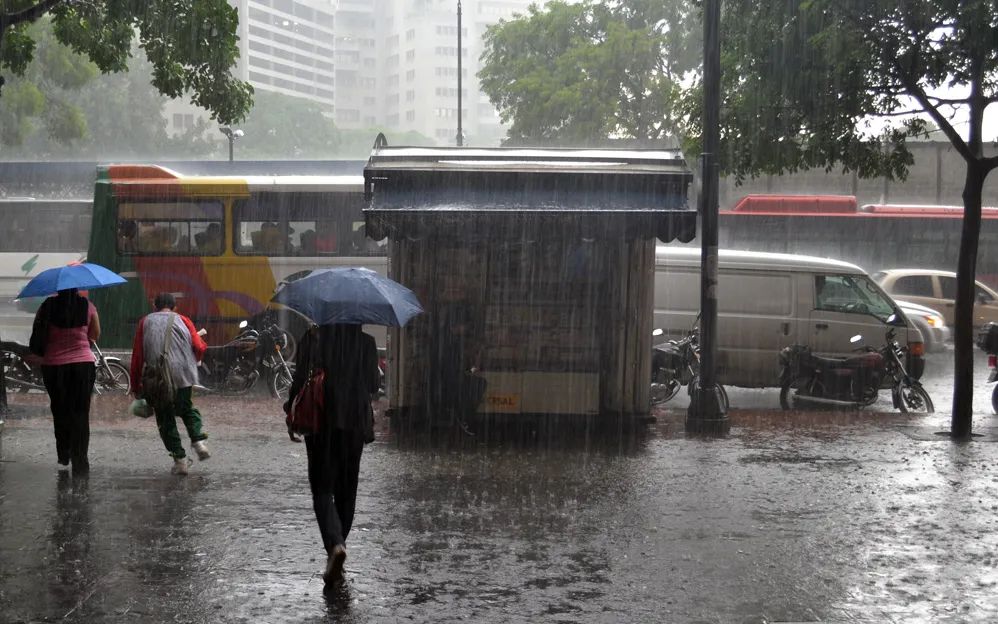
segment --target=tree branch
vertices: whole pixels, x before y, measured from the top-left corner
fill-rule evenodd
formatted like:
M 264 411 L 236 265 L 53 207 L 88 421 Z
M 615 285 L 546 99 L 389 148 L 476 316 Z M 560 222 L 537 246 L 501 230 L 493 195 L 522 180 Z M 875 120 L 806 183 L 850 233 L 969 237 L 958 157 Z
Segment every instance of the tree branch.
M 22 23 L 36 21 L 56 6 L 64 2 L 66 0 L 42 0 L 37 4 L 13 13 L 6 13 L 0 16 L 0 33 L 10 27 Z
M 994 169 L 998 168 L 998 156 L 981 159 L 982 164 L 984 168 L 985 175 Z

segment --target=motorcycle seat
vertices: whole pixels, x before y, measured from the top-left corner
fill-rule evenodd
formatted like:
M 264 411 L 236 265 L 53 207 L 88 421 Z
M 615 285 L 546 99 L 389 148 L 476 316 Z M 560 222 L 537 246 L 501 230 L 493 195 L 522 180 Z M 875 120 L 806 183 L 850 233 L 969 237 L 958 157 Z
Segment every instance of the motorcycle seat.
M 825 369 L 844 369 L 875 368 L 883 365 L 883 358 L 880 353 L 873 351 L 857 355 L 845 357 L 833 357 L 812 355 L 811 357 L 815 366 Z

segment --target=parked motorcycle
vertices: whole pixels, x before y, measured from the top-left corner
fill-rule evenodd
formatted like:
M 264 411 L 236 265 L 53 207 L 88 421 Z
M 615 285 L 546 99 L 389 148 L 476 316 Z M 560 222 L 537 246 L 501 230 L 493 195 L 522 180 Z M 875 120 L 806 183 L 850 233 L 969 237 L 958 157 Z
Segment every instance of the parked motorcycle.
M 31 390 L 45 391 L 40 367 L 28 365 L 27 358 L 30 348 L 18 342 L 0 342 L 0 362 L 4 366 L 8 390 L 25 393 Z M 95 358 L 96 371 L 94 389 L 95 394 L 114 392 L 128 393 L 130 389 L 130 375 L 127 367 L 117 357 L 105 355 L 96 343 L 91 343 Z
M 699 326 L 695 325 L 683 339 L 672 340 L 653 346 L 652 364 L 651 402 L 653 406 L 663 404 L 676 396 L 683 385 L 690 394 L 700 371 Z M 719 386 L 725 411 L 729 406 L 728 396 L 723 386 Z M 662 329 L 656 329 L 652 334 L 657 336 L 662 334 Z
M 273 323 L 260 330 L 250 327 L 248 321 L 242 321 L 238 335 L 226 345 L 208 348 L 199 366 L 199 371 L 202 384 L 207 390 L 229 394 L 241 394 L 250 390 L 262 376 L 265 380 L 272 397 L 286 399 L 293 378 L 294 364 L 286 361 L 282 353 L 287 345 L 285 332 Z
M 905 367 L 906 353 L 896 339 L 894 327 L 886 332 L 885 345 L 878 350 L 868 347 L 851 357 L 824 357 L 813 354 L 808 346 L 796 345 L 784 348 L 780 354 L 780 405 L 787 410 L 792 409 L 792 402 L 798 401 L 860 408 L 877 402 L 881 387 L 890 384 L 893 406 L 903 412 L 933 413 L 934 408 L 931 398 L 918 381 L 909 375 Z M 858 342 L 863 337 L 854 335 L 852 342 Z
M 990 372 L 987 383 L 993 383 L 998 382 L 998 324 L 994 323 L 989 323 L 983 332 L 978 336 L 977 345 L 988 354 L 988 364 Z M 998 384 L 993 389 L 991 400 L 993 412 L 998 414 Z

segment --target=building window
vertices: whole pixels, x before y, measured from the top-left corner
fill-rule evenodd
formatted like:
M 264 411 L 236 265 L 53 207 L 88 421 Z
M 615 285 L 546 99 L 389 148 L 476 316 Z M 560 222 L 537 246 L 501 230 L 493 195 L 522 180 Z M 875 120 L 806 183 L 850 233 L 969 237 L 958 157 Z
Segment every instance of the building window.
M 415 121 L 415 112 L 414 110 L 410 110 L 406 112 L 406 117 L 407 121 L 411 121 L 409 122 Z
M 406 93 L 406 102 L 414 102 L 415 100 L 415 91 L 413 90 L 408 90 Z
M 409 29 L 406 33 L 406 40 L 409 41 L 413 40 L 415 37 L 415 29 Z
M 415 70 L 408 70 L 406 74 L 406 80 L 407 82 L 411 82 L 415 80 L 415 74 L 416 74 Z

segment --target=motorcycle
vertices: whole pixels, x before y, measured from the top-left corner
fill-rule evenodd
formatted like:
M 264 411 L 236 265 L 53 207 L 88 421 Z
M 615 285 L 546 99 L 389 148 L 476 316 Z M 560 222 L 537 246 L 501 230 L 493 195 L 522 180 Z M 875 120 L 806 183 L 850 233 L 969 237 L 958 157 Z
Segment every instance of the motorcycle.
M 696 324 L 683 339 L 672 340 L 653 346 L 652 363 L 651 406 L 660 405 L 674 398 L 682 386 L 686 386 L 688 393 L 692 393 L 699 376 L 700 359 L 699 342 L 699 328 Z M 729 406 L 728 396 L 723 387 L 719 385 L 723 406 L 726 411 Z M 661 329 L 655 329 L 652 336 L 659 336 L 663 333 Z
M 261 377 L 265 378 L 271 395 L 276 398 L 287 399 L 294 372 L 294 364 L 284 359 L 283 351 L 287 346 L 287 334 L 273 323 L 260 330 L 252 328 L 246 320 L 239 324 L 240 331 L 234 339 L 225 345 L 208 348 L 199 366 L 199 372 L 203 387 L 210 391 L 231 394 L 241 394 L 249 391 Z
M 913 412 L 932 413 L 934 408 L 931 398 L 918 381 L 909 375 L 905 367 L 906 353 L 896 339 L 895 330 L 891 327 L 886 334 L 885 345 L 878 350 L 868 346 L 856 355 L 847 358 L 815 356 L 807 346 L 795 345 L 784 348 L 780 354 L 780 404 L 783 409 L 790 410 L 794 401 L 817 403 L 858 408 L 868 406 L 877 401 L 881 387 L 888 383 L 892 391 L 892 404 L 903 413 Z M 863 338 L 857 335 L 850 341 L 856 343 Z
M 998 324 L 994 323 L 989 323 L 983 332 L 978 336 L 977 343 L 978 347 L 988 354 L 988 365 L 990 369 L 990 373 L 986 383 L 993 383 L 998 382 Z M 993 412 L 998 414 L 998 384 L 993 389 L 991 400 Z
M 30 352 L 28 347 L 18 342 L 0 342 L 0 363 L 4 367 L 7 385 L 10 390 L 26 393 L 31 390 L 46 391 L 39 366 L 33 366 L 28 363 L 27 357 Z M 130 376 L 128 368 L 117 357 L 105 355 L 96 343 L 90 343 L 94 352 L 96 373 L 93 393 L 100 395 L 109 392 L 120 392 L 126 394 L 130 391 Z

